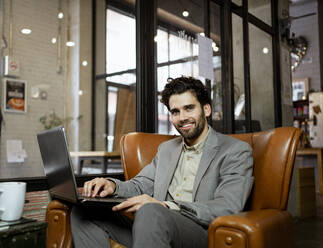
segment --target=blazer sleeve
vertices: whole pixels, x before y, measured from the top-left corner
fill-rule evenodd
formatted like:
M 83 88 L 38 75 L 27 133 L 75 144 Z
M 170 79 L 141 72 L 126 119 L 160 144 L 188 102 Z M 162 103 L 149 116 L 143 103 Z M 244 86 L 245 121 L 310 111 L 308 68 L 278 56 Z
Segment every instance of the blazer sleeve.
M 206 227 L 217 217 L 220 216 L 233 214 L 242 211 L 249 195 L 251 191 L 254 180 L 252 176 L 253 166 L 253 162 L 252 151 L 250 147 L 247 143 L 237 142 L 229 150 L 222 163 L 216 166 L 220 166 L 219 179 L 219 183 L 214 192 L 214 199 L 204 202 L 194 201 L 196 202 L 190 202 L 176 201 L 180 208 L 181 214 L 190 218 L 196 222 Z
M 127 198 L 132 197 L 137 195 L 146 194 L 152 196 L 154 191 L 154 185 L 156 168 L 157 162 L 158 164 L 159 152 L 160 148 L 158 148 L 158 151 L 156 155 L 150 164 L 146 165 L 135 177 L 128 181 L 121 181 L 117 179 L 111 178 L 107 178 L 110 180 L 116 183 L 116 189 L 114 195 L 114 196 Z

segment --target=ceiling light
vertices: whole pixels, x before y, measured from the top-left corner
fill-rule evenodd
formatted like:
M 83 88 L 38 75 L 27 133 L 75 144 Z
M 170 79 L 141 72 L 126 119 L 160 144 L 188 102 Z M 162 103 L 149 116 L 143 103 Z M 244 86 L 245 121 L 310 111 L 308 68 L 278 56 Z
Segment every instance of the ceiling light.
M 81 90 L 79 90 L 79 95 L 82 96 L 83 95 L 83 91 Z
M 66 44 L 66 46 L 71 47 L 75 46 L 75 42 L 71 41 L 67 41 Z
M 21 33 L 24 34 L 29 35 L 27 34 L 31 34 L 32 30 L 27 28 L 23 28 L 22 30 L 21 28 Z
M 85 59 L 83 62 L 82 60 L 82 66 L 84 66 L 84 67 L 88 65 L 88 63 Z
M 58 18 L 61 19 L 63 19 L 64 15 L 63 12 L 59 12 L 58 14 Z
M 212 47 L 214 52 L 218 52 L 219 51 L 219 47 L 217 46 L 215 42 L 212 42 Z
M 269 49 L 266 47 L 265 46 L 262 50 L 264 54 L 268 54 L 269 53 Z
M 182 14 L 184 17 L 188 17 L 189 16 L 189 12 L 186 10 L 185 9 L 182 13 Z
M 57 40 L 55 37 L 51 39 L 51 43 L 54 44 L 58 41 Z

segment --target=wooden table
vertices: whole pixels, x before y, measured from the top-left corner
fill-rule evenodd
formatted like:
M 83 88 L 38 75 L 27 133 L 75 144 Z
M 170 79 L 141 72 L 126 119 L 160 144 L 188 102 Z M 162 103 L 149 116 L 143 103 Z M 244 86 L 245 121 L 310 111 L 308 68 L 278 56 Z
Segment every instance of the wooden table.
M 296 155 L 299 156 L 316 156 L 317 158 L 317 163 L 319 178 L 319 191 L 322 196 L 323 194 L 323 174 L 322 165 L 323 167 L 322 160 L 322 152 L 323 148 L 305 148 L 297 150 Z
M 81 174 L 85 160 L 98 160 L 102 162 L 102 173 L 107 173 L 108 159 L 120 159 L 120 152 L 116 152 L 96 151 L 79 151 L 77 152 L 70 152 L 71 157 L 78 157 L 80 162 L 77 170 L 77 174 Z

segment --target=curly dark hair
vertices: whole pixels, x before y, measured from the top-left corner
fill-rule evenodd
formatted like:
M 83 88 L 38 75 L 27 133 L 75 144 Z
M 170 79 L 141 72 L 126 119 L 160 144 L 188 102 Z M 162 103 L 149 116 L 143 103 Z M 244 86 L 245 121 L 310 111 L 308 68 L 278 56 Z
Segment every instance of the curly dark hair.
M 181 94 L 185 92 L 189 91 L 194 95 L 195 95 L 198 101 L 199 101 L 202 107 L 206 104 L 210 104 L 211 106 L 211 101 L 208 92 L 206 88 L 201 81 L 192 77 L 186 77 L 182 76 L 174 79 L 172 78 L 168 78 L 168 83 L 166 84 L 164 89 L 161 94 L 162 97 L 160 101 L 170 110 L 169 104 L 169 100 L 172 95 L 177 94 Z

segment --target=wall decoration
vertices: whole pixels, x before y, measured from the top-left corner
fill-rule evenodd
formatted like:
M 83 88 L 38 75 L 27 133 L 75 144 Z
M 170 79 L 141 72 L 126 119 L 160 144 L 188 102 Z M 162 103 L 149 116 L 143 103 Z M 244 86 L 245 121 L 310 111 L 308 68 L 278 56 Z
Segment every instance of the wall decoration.
M 4 110 L 7 112 L 25 113 L 27 109 L 27 85 L 26 81 L 22 80 L 13 79 L 9 78 L 5 78 L 4 81 Z
M 308 78 L 304 78 L 302 79 L 293 79 L 292 85 L 293 93 L 293 101 L 304 100 L 306 100 L 308 96 L 309 88 L 309 80 Z
M 294 36 L 290 39 L 289 44 L 290 44 L 292 49 L 291 52 L 291 57 L 292 63 L 291 67 L 292 71 L 296 71 L 295 70 L 299 65 L 302 61 L 303 57 L 306 55 L 308 44 L 307 45 L 307 40 L 303 37 L 302 36 L 296 37 Z

